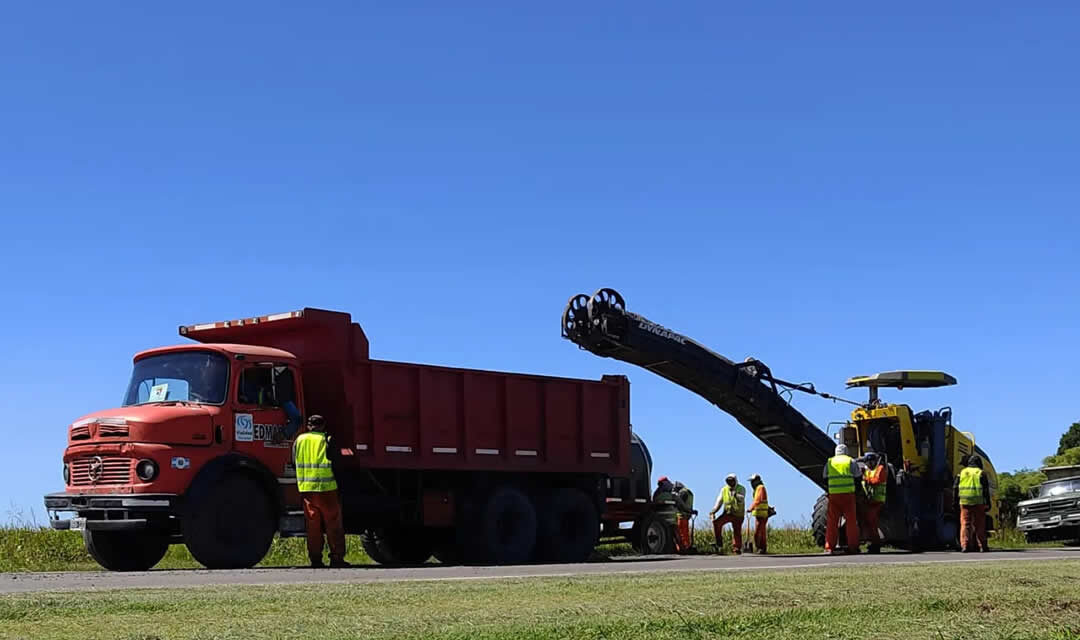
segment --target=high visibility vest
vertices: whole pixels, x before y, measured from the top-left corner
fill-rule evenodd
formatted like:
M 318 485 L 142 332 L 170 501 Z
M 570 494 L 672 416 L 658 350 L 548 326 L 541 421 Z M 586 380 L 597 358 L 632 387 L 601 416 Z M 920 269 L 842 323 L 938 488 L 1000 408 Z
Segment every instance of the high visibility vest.
M 853 494 L 855 491 L 855 480 L 852 474 L 852 469 L 853 459 L 846 455 L 838 455 L 829 459 L 827 463 L 828 475 L 828 494 Z
M 872 485 L 868 483 L 869 478 L 873 472 L 873 470 L 867 470 L 864 474 L 864 478 L 865 484 L 870 500 L 874 502 L 885 503 L 886 501 L 887 485 L 883 483 L 876 485 Z
M 763 484 L 759 484 L 755 492 L 755 500 L 758 500 L 758 493 L 760 493 L 760 500 L 755 508 L 754 506 L 752 515 L 761 518 L 766 518 L 769 514 L 769 507 L 767 495 L 767 492 Z
M 734 489 L 725 484 L 722 490 L 721 496 L 724 507 L 724 513 L 739 516 L 741 517 L 745 510 L 745 488 L 737 483 Z M 738 496 L 740 490 L 743 497 Z
M 960 504 L 968 506 L 984 504 L 984 498 L 981 484 L 982 470 L 975 467 L 966 467 L 959 473 L 959 498 Z
M 337 490 L 337 486 L 330 461 L 327 454 L 328 445 L 326 433 L 310 431 L 298 436 L 294 442 L 293 451 L 296 471 L 298 492 L 320 492 Z

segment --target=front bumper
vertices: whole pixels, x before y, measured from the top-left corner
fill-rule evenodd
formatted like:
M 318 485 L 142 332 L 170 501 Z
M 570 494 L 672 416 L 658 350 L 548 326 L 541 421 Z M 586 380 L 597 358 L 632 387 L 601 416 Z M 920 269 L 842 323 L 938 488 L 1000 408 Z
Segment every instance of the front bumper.
M 1070 514 L 1057 515 L 1046 517 L 1025 519 L 1022 515 L 1018 521 L 1017 527 L 1021 532 L 1034 531 L 1066 527 L 1080 526 L 1080 513 L 1068 513 Z
M 153 520 L 166 519 L 176 513 L 180 503 L 180 496 L 173 494 L 134 494 L 108 495 L 55 493 L 44 496 L 45 509 L 49 515 L 51 528 L 58 530 L 93 530 L 118 531 L 146 529 Z M 58 515 L 64 512 L 75 512 L 79 516 L 65 519 Z

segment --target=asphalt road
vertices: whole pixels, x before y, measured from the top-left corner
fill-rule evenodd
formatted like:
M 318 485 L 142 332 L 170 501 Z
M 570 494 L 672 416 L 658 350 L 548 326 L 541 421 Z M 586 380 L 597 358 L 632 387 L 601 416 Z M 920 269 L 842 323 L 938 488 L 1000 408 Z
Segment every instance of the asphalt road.
M 186 588 L 206 586 L 326 583 L 364 583 L 429 580 L 440 581 L 641 574 L 661 572 L 725 572 L 814 568 L 823 569 L 840 565 L 965 563 L 999 561 L 1049 561 L 1080 558 L 1080 548 L 989 552 L 985 554 L 963 554 L 952 552 L 912 554 L 899 552 L 853 556 L 795 555 L 783 556 L 660 556 L 632 557 L 582 564 L 509 566 L 505 567 L 468 567 L 431 565 L 409 568 L 387 568 L 368 566 L 345 569 L 276 568 L 213 571 L 192 569 L 125 573 L 98 572 L 0 573 L 0 594 L 58 591 L 87 591 L 141 588 Z

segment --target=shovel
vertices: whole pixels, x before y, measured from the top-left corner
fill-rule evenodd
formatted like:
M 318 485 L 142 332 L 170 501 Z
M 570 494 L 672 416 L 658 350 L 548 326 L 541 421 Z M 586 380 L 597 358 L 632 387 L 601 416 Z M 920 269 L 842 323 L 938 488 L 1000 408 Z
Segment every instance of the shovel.
M 743 547 L 744 552 L 749 553 L 753 553 L 754 551 L 753 540 L 751 536 L 751 518 L 748 514 L 746 517 L 746 537 L 744 538 Z

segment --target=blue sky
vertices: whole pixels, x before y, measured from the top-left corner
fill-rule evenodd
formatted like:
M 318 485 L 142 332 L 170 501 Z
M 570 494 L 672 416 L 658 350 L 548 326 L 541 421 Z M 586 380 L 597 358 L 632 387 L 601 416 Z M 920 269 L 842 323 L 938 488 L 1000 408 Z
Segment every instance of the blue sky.
M 0 28 L 0 206 L 4 222 L 0 389 L 5 447 L 0 467 L 1 509 L 39 511 L 42 493 L 59 489 L 66 426 L 79 415 L 120 403 L 134 351 L 179 341 L 177 325 L 316 306 L 349 311 L 364 325 L 377 358 L 587 377 L 625 372 L 632 380 L 632 418 L 662 473 L 685 481 L 708 503 L 728 471 L 763 474 L 783 521 L 805 518 L 818 490 L 708 402 L 645 372 L 582 352 L 558 337 L 559 316 L 569 295 L 611 285 L 624 292 L 630 308 L 736 359 L 753 354 L 782 377 L 840 393 L 848 376 L 897 368 L 941 368 L 960 379 L 956 388 L 886 394 L 920 409 L 952 405 L 957 425 L 972 430 L 999 469 L 1036 465 L 1080 412 L 1076 394 L 1080 134 L 1074 3 L 906 3 L 902 5 L 781 3 L 751 8 L 713 2 L 622 2 L 615 3 L 359 3 L 187 3 L 180 5 L 53 3 L 9 7 Z M 795 401 L 819 426 L 846 417 L 847 408 L 810 397 Z

